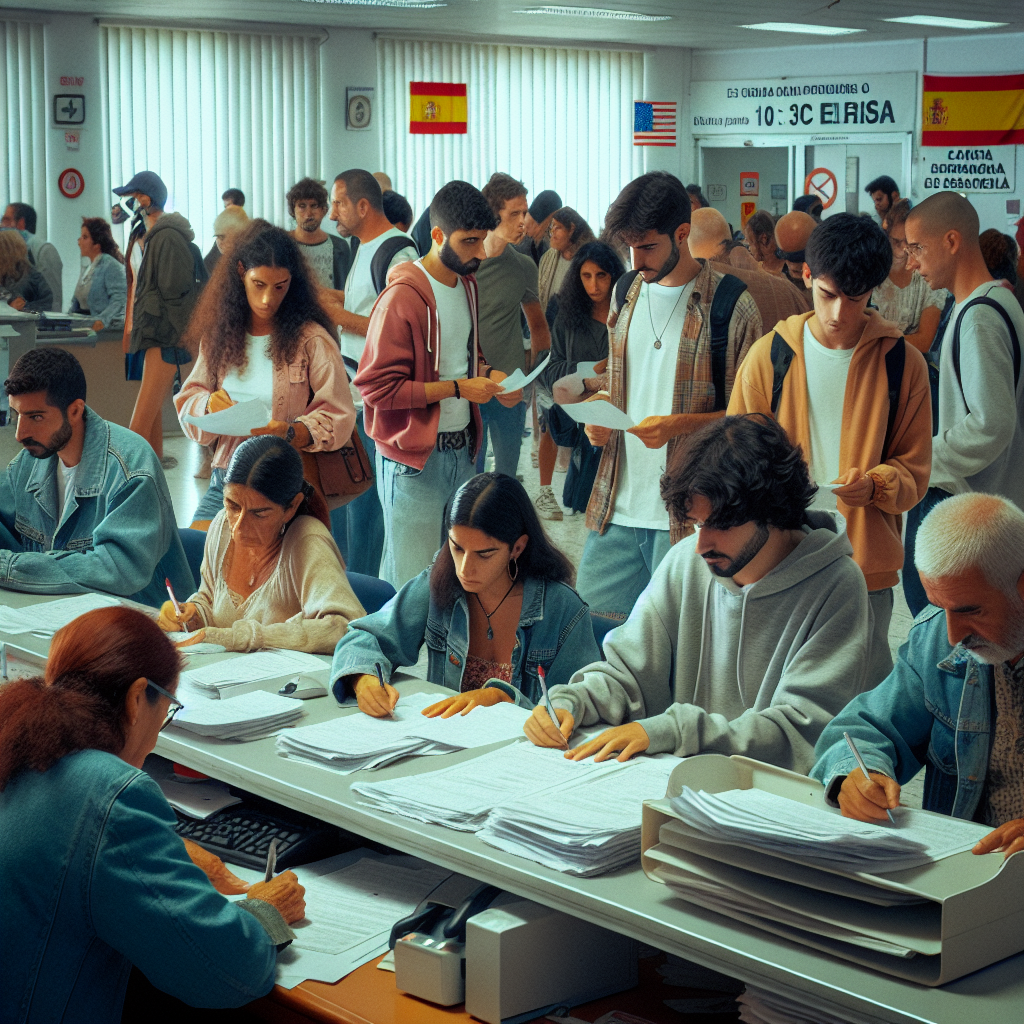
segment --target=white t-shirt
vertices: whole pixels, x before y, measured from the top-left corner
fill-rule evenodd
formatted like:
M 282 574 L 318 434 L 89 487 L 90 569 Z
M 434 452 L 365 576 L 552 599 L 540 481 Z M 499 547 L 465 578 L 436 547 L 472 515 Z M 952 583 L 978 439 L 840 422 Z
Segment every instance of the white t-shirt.
M 262 399 L 272 409 L 274 365 L 267 351 L 270 341 L 270 336 L 254 337 L 246 334 L 247 361 L 243 370 L 237 367 L 231 368 L 221 381 L 221 387 L 235 403 L 255 399 Z
M 854 348 L 840 350 L 827 348 L 814 337 L 808 323 L 804 325 L 804 354 L 807 382 L 810 447 L 809 460 L 810 476 L 819 488 L 811 507 L 815 509 L 837 511 L 837 500 L 832 491 L 840 472 L 840 444 L 846 385 Z
M 56 476 L 57 494 L 57 515 L 58 523 L 62 522 L 68 497 L 73 495 L 78 466 L 67 467 L 58 456 L 56 459 L 58 471 Z
M 449 287 L 432 277 L 424 267 L 421 260 L 416 260 L 416 265 L 424 271 L 433 290 L 440 329 L 439 379 L 443 381 L 464 379 L 468 376 L 469 360 L 468 341 L 472 328 L 472 320 L 463 280 L 459 278 L 454 287 Z M 467 399 L 457 399 L 453 397 L 440 401 L 440 420 L 437 428 L 439 433 L 463 430 L 468 426 L 471 417 L 470 404 Z
M 322 287 L 334 289 L 334 244 L 329 236 L 323 242 L 314 244 L 299 243 L 299 247 Z
M 626 411 L 636 424 L 646 417 L 671 415 L 679 347 L 687 306 L 694 286 L 692 281 L 682 287 L 642 284 L 630 323 L 626 351 Z M 667 446 L 651 450 L 633 434 L 625 432 L 612 522 L 626 527 L 669 530 L 669 516 L 660 495 L 660 479 L 666 470 Z

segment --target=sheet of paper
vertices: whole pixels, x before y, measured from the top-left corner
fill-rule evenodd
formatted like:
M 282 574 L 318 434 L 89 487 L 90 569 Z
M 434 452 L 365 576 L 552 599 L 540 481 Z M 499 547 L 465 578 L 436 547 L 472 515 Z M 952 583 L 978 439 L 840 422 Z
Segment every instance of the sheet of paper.
M 223 660 L 185 673 L 182 678 L 196 685 L 210 687 L 239 682 L 249 682 L 294 673 L 323 671 L 326 667 L 324 662 L 312 655 L 293 651 L 270 650 Z
M 501 383 L 504 394 L 519 390 L 533 382 L 544 370 L 550 358 L 550 352 L 528 375 L 518 368 L 511 373 Z
M 636 425 L 628 415 L 610 402 L 602 399 L 559 406 L 567 415 L 578 422 L 615 429 L 626 430 Z
M 44 602 L 21 608 L 0 607 L 0 631 L 11 634 L 32 633 L 42 637 L 52 636 L 56 631 L 84 613 L 101 608 L 119 605 L 119 601 L 111 596 L 93 593 L 88 593 Z
M 477 707 L 465 715 L 457 714 L 449 718 L 427 718 L 420 714 L 421 721 L 413 725 L 413 734 L 435 742 L 459 748 L 473 748 L 505 740 L 516 740 L 522 737 L 524 724 L 532 712 L 528 709 L 504 702 L 490 707 Z
M 598 376 L 596 371 L 597 361 L 578 362 L 575 374 L 582 379 L 592 378 Z
M 248 401 L 240 402 L 220 411 L 199 416 L 184 415 L 185 421 L 209 433 L 227 436 L 249 436 L 252 429 L 266 426 L 270 420 L 270 410 L 262 399 L 253 399 Z

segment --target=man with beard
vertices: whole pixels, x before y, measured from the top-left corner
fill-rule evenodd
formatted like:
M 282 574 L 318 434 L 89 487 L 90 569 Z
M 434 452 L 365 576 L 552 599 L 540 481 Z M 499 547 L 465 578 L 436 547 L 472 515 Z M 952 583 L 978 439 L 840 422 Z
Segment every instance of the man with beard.
M 814 764 L 814 744 L 829 720 L 863 689 L 868 633 L 868 599 L 863 577 L 851 557 L 851 545 L 827 514 L 808 511 L 815 491 L 800 451 L 770 417 L 757 414 L 717 419 L 684 440 L 661 484 L 661 497 L 679 520 L 696 525 L 696 533 L 671 547 L 625 624 L 606 634 L 603 662 L 591 663 L 549 694 L 561 727 L 557 731 L 544 707 L 538 707 L 525 726 L 526 735 L 539 746 L 564 747 L 575 729 L 606 722 L 614 727 L 565 754 L 568 758 L 625 759 L 643 751 L 687 756 L 702 753 L 740 754 L 803 773 Z
M 483 430 L 479 407 L 499 393 L 504 373 L 484 367 L 479 338 L 477 289 L 474 275 L 484 257 L 484 239 L 495 224 L 495 217 L 480 191 L 464 181 L 452 181 L 439 190 L 430 205 L 431 250 L 421 259 L 396 265 L 370 315 L 360 368 L 354 382 L 364 401 L 365 430 L 376 445 L 377 488 L 384 517 L 385 543 L 380 575 L 398 589 L 429 565 L 440 545 L 444 508 L 457 489 L 474 474 L 474 461 Z
M 634 272 L 622 276 L 614 289 L 609 320 L 608 399 L 638 424 L 626 432 L 592 425 L 585 429 L 590 443 L 603 451 L 587 511 L 588 534 L 578 572 L 576 587 L 593 612 L 624 621 L 671 544 L 689 532 L 684 523 L 672 522 L 656 486 L 682 437 L 725 413 L 737 369 L 750 346 L 761 335 L 762 323 L 756 303 L 747 290 L 738 295 L 722 330 L 712 337 L 714 299 L 725 275 L 694 259 L 688 247 L 691 206 L 682 181 L 665 172 L 650 172 L 628 184 L 607 211 L 605 235 L 630 245 Z
M 302 252 L 314 273 L 315 278 L 323 290 L 322 298 L 325 303 L 335 302 L 340 306 L 343 300 L 342 294 L 352 258 L 348 240 L 327 233 L 320 226 L 328 211 L 328 192 L 320 181 L 307 177 L 297 182 L 287 193 L 286 198 L 289 214 L 297 223 L 292 235 L 302 248 Z
M 182 548 L 163 471 L 151 446 L 139 434 L 104 420 L 86 406 L 86 380 L 76 357 L 59 348 L 39 347 L 21 356 L 4 385 L 12 411 L 18 418 L 16 436 L 24 447 L 0 476 L 0 588 L 43 594 L 63 594 L 99 591 L 158 607 L 166 595 L 165 578 L 170 579 L 178 594 L 189 594 L 195 585 Z
M 917 617 L 892 673 L 877 687 L 853 700 L 826 728 L 817 745 L 818 760 L 810 774 L 826 786 L 826 797 L 847 816 L 870 822 L 886 820 L 886 810 L 898 807 L 901 787 L 925 767 L 924 809 L 987 824 L 996 830 L 974 847 L 977 854 L 1006 848 L 1007 854 L 1024 849 L 1024 513 L 1004 497 L 975 492 L 953 496 L 931 510 L 918 530 L 915 560 L 930 605 Z M 844 731 L 854 739 L 871 776 L 865 779 L 843 738 Z

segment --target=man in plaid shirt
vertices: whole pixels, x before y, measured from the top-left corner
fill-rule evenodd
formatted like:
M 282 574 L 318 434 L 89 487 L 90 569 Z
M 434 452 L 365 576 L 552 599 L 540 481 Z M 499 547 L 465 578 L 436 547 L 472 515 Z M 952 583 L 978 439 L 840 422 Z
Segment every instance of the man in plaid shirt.
M 692 257 L 688 248 L 691 204 L 682 181 L 666 172 L 649 172 L 626 186 L 607 212 L 605 233 L 630 245 L 635 276 L 621 302 L 612 299 L 607 391 L 598 395 L 625 411 L 637 425 L 625 432 L 588 424 L 585 432 L 593 445 L 604 449 L 587 512 L 588 535 L 577 576 L 577 588 L 593 612 L 624 621 L 672 542 L 681 538 L 689 529 L 671 519 L 659 493 L 659 483 L 680 437 L 724 414 L 738 366 L 763 329 L 757 306 L 748 292 L 740 291 L 732 309 L 718 390 L 712 365 L 711 314 L 715 293 L 726 276 Z

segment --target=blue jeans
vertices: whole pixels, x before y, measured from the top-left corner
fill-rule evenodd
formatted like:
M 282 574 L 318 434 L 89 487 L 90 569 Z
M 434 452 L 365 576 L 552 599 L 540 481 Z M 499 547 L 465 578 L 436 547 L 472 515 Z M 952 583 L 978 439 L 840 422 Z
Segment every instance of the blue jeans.
M 477 472 L 484 472 L 488 436 L 494 456 L 495 471 L 516 478 L 519 459 L 523 438 L 523 433 L 528 405 L 524 400 L 511 408 L 507 408 L 493 398 L 480 407 L 484 428 L 477 458 Z
M 443 522 L 446 506 L 459 487 L 476 474 L 468 447 L 440 451 L 434 448 L 421 471 L 376 454 L 377 488 L 383 512 L 385 540 L 380 576 L 398 589 L 430 565 L 443 539 Z
M 576 590 L 589 605 L 591 612 L 622 621 L 627 619 L 640 595 L 650 582 L 652 575 L 671 546 L 669 530 L 628 527 L 610 523 L 603 534 L 591 530 L 586 540 L 577 574 Z
M 223 495 L 226 470 L 218 468 L 213 468 L 211 474 L 208 488 L 201 499 L 192 517 L 192 522 L 203 521 L 211 521 L 223 508 Z
M 379 575 L 385 537 L 384 518 L 377 489 L 374 485 L 353 501 L 331 512 L 332 534 L 342 553 L 348 570 L 375 577 Z M 376 465 L 376 448 L 374 442 L 365 432 L 362 410 L 356 417 L 356 428 L 371 465 Z
M 917 532 L 923 520 L 934 507 L 952 495 L 942 489 L 929 487 L 923 500 L 908 512 L 905 541 L 905 558 L 902 577 L 904 595 L 911 613 L 915 618 L 929 602 L 922 585 L 914 562 Z

